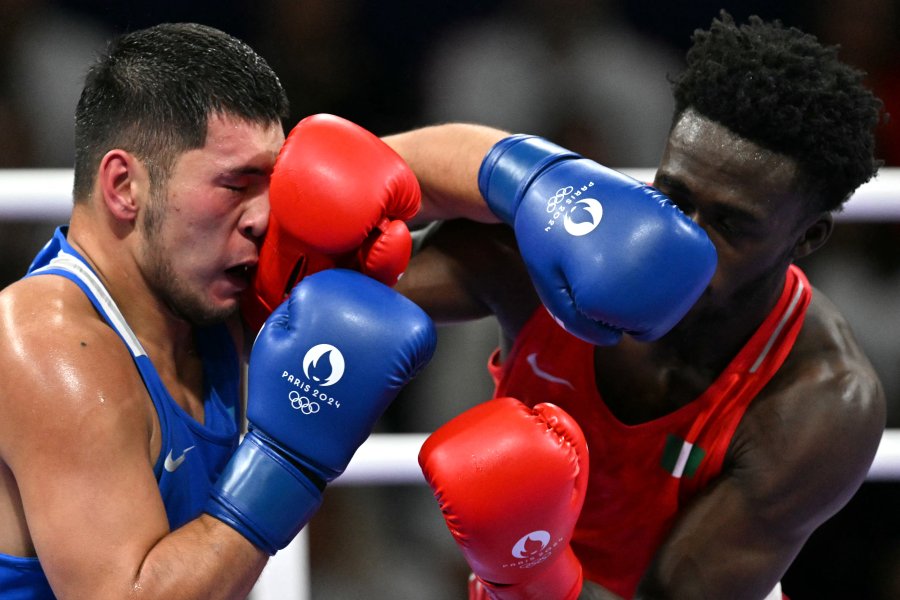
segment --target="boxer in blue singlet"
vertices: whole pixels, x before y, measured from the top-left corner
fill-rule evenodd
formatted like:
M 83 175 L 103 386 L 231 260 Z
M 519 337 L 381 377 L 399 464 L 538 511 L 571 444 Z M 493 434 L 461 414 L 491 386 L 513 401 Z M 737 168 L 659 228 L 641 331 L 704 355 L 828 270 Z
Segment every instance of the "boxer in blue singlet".
M 171 529 L 175 529 L 199 515 L 208 499 L 210 484 L 218 477 L 238 443 L 239 423 L 239 357 L 227 329 L 223 324 L 198 330 L 197 341 L 204 372 L 204 422 L 200 423 L 187 414 L 172 398 L 140 343 L 105 288 L 87 262 L 67 241 L 65 227 L 59 229 L 31 264 L 28 276 L 55 275 L 67 278 L 80 288 L 100 315 L 119 336 L 129 351 L 150 395 L 159 420 L 162 448 L 153 468 Z M 4 598 L 54 598 L 39 562 L 36 557 L 18 557 L 0 553 L 0 587 Z
M 155 597 L 246 597 L 267 557 L 232 525 L 203 514 L 212 488 L 236 450 L 242 425 L 240 356 L 247 338 L 238 315 L 239 299 L 247 287 L 267 225 L 269 176 L 283 141 L 287 100 L 275 73 L 248 45 L 215 29 L 191 24 L 166 24 L 118 37 L 89 70 L 76 113 L 75 179 L 72 217 L 37 256 L 27 276 L 0 292 L 3 371 L 10 374 L 0 385 L 0 594 L 18 600 L 43 600 L 58 597 L 121 597 L 139 588 Z
M 258 281 L 271 279 L 271 270 L 304 260 L 297 231 L 274 231 L 270 217 L 270 182 L 283 182 L 313 213 L 324 212 L 334 198 L 333 176 L 381 191 L 348 194 L 360 215 L 405 199 L 412 214 L 419 208 L 418 184 L 403 160 L 374 136 L 324 118 L 321 126 L 291 138 L 305 149 L 311 136 L 322 146 L 342 149 L 328 158 L 314 151 L 277 170 L 276 161 L 283 146 L 287 101 L 278 79 L 262 58 L 244 43 L 210 26 L 184 23 L 159 25 L 119 36 L 89 70 L 76 113 L 76 150 L 72 217 L 40 252 L 25 277 L 0 291 L 0 511 L 0 596 L 5 600 L 92 598 L 238 599 L 247 597 L 270 556 L 286 547 L 319 508 L 325 486 L 341 474 L 388 404 L 430 358 L 435 344 L 434 326 L 421 309 L 388 286 L 348 268 L 304 275 L 253 320 L 246 318 L 247 299 L 259 297 Z M 409 183 L 410 196 L 385 184 L 385 170 L 361 169 L 351 157 L 371 159 L 387 156 Z M 307 404 L 327 398 L 313 419 L 295 407 L 299 388 Z M 291 217 L 293 193 L 279 205 Z M 324 355 L 329 356 L 311 375 L 307 366 Z M 317 378 L 326 362 L 333 370 L 326 381 Z M 324 237 L 332 231 L 299 219 Z M 309 168 L 301 177 L 292 168 Z

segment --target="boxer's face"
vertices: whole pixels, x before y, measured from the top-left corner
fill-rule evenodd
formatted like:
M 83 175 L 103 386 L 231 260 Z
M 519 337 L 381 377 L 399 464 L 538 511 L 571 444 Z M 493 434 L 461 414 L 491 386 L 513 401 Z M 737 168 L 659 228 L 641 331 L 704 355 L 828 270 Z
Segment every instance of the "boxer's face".
M 177 316 L 198 324 L 219 320 L 235 311 L 240 294 L 249 284 L 247 268 L 255 265 L 258 257 L 258 244 L 267 224 L 269 207 L 268 193 L 269 177 L 284 136 L 280 124 L 265 126 L 226 116 L 215 116 L 210 119 L 206 146 L 187 151 L 178 158 L 164 188 L 148 201 L 141 219 L 141 229 L 144 234 L 143 270 L 150 284 Z
M 781 290 L 785 270 L 792 260 L 798 243 L 815 219 L 808 211 L 805 197 L 794 190 L 796 163 L 782 155 L 763 149 L 692 111 L 687 111 L 675 125 L 668 139 L 654 185 L 668 196 L 706 231 L 717 249 L 718 263 L 716 272 L 705 294 L 683 322 L 687 324 L 699 318 L 710 320 L 717 316 L 733 316 L 738 307 L 748 307 L 755 302 L 766 304 Z

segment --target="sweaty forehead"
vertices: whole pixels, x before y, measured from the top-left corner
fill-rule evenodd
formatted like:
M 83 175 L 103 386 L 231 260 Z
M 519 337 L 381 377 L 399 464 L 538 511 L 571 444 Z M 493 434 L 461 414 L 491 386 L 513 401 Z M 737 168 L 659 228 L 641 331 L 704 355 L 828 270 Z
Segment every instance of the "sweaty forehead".
M 770 192 L 788 193 L 794 190 L 798 166 L 794 160 L 782 154 L 766 149 L 751 141 L 736 134 L 724 126 L 709 119 L 692 110 L 687 110 L 676 122 L 668 138 L 661 168 L 678 173 L 691 179 L 702 178 L 709 185 L 721 184 L 730 186 L 741 185 L 760 186 Z
M 204 146 L 184 152 L 176 162 L 183 167 L 201 173 L 249 170 L 264 172 L 270 171 L 284 140 L 283 132 L 280 123 L 262 124 L 231 116 L 214 115 L 210 117 Z
M 738 135 L 727 128 L 689 109 L 678 119 L 668 137 L 659 170 L 658 176 L 677 181 L 694 190 L 719 190 L 773 199 L 796 194 L 797 164 L 793 159 L 765 148 Z
M 284 140 L 283 130 L 280 122 L 262 123 L 252 121 L 233 115 L 217 113 L 210 116 L 208 123 L 206 148 L 216 151 L 233 152 L 242 149 L 253 151 L 259 149 L 273 149 L 277 152 Z

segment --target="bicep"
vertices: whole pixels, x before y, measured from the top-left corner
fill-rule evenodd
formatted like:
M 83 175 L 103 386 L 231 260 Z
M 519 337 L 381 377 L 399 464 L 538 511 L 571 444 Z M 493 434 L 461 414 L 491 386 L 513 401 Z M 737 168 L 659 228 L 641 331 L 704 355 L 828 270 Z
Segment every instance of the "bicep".
M 119 342 L 113 351 L 99 340 L 65 336 L 18 365 L 14 379 L 4 390 L 4 413 L 9 417 L 2 431 L 4 459 L 15 477 L 32 541 L 46 575 L 61 597 L 103 597 L 105 592 L 128 589 L 149 549 L 168 532 L 168 524 L 152 468 L 148 398 L 129 356 Z
M 763 598 L 781 578 L 812 532 L 844 506 L 863 482 L 878 445 L 883 425 L 883 400 L 878 384 L 852 375 L 839 381 L 827 378 L 787 393 L 790 401 L 771 401 L 754 406 L 746 414 L 732 445 L 730 463 L 721 476 L 687 507 L 659 551 L 641 586 L 652 598 L 657 591 L 689 596 L 691 590 L 707 597 Z
M 682 514 L 660 549 L 640 585 L 637 598 L 677 597 L 706 597 L 760 600 L 775 586 L 802 545 L 804 538 L 795 529 L 760 515 L 753 501 L 733 478 L 723 477 L 692 503 L 689 509 Z

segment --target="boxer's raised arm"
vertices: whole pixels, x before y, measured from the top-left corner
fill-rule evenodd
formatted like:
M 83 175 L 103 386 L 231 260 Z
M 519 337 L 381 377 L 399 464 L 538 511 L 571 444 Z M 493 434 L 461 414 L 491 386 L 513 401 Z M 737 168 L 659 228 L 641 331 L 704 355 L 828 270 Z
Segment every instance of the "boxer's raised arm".
M 453 123 L 426 127 L 385 137 L 384 141 L 406 160 L 418 179 L 422 190 L 422 208 L 410 223 L 419 224 L 441 219 L 465 218 L 482 222 L 497 222 L 497 218 L 486 204 L 478 189 L 478 171 L 484 158 L 494 144 L 509 134 L 490 127 L 471 124 Z

